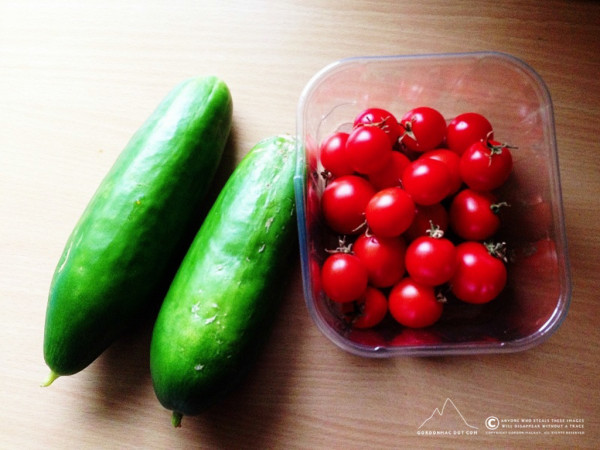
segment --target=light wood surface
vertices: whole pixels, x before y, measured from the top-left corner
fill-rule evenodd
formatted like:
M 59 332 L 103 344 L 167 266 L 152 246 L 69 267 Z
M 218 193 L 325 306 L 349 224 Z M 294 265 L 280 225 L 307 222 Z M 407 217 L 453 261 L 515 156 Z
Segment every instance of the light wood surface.
M 585 448 L 600 447 L 599 379 L 600 255 L 599 223 L 600 3 L 589 1 L 270 1 L 56 1 L 0 0 L 0 448 L 170 448 Z M 229 84 L 235 102 L 234 131 L 219 175 L 222 180 L 246 151 L 259 140 L 275 133 L 294 132 L 299 93 L 314 73 L 332 61 L 349 56 L 453 52 L 493 50 L 510 53 L 530 64 L 545 80 L 553 100 L 573 283 L 572 303 L 566 321 L 548 341 L 526 352 L 493 356 L 369 360 L 351 356 L 331 344 L 312 323 L 304 303 L 298 260 L 291 261 L 292 276 L 273 333 L 256 367 L 237 392 L 199 417 L 185 418 L 181 429 L 172 429 L 168 413 L 154 397 L 148 367 L 148 346 L 152 323 L 143 322 L 80 374 L 59 379 L 49 388 L 38 387 L 47 374 L 42 354 L 44 316 L 50 278 L 68 235 L 99 182 L 135 130 L 174 84 L 191 75 L 215 73 Z M 584 435 L 490 435 L 484 423 L 489 416 L 522 419 L 581 419 Z M 467 421 L 479 428 L 476 436 L 421 436 L 417 428 L 449 398 Z

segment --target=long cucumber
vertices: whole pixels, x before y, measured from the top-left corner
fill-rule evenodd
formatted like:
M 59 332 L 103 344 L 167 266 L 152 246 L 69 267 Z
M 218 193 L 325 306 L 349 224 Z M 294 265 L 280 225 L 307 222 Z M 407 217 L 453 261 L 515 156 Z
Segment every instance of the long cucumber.
M 69 237 L 52 279 L 47 306 L 44 341 L 44 356 L 51 373 L 45 386 L 59 376 L 77 373 L 89 365 L 119 336 L 142 316 L 161 282 L 168 286 L 164 279 L 180 237 L 195 215 L 217 169 L 230 132 L 232 121 L 232 101 L 229 89 L 222 80 L 212 76 L 187 79 L 176 86 L 164 99 L 133 136 L 100 185 Z
M 293 179 L 296 161 L 296 144 L 293 138 L 286 136 L 274 136 L 258 143 L 243 159 L 228 180 L 202 225 L 182 263 L 165 298 L 155 324 L 151 343 L 150 366 L 155 393 L 163 406 L 172 411 L 173 424 L 178 427 L 183 416 L 197 414 L 235 387 L 251 365 L 263 343 L 277 307 L 291 249 L 295 248 L 296 237 Z

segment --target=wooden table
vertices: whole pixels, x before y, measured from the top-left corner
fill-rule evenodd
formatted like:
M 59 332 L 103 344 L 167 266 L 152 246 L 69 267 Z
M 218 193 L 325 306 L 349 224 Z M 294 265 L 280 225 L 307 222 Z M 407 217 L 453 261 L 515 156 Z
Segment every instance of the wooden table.
M 599 379 L 600 251 L 599 201 L 600 45 L 600 3 L 585 1 L 396 1 L 134 1 L 45 1 L 0 2 L 0 211 L 1 215 L 0 306 L 0 448 L 383 448 L 450 447 L 547 448 L 600 447 Z M 356 358 L 332 345 L 313 325 L 303 300 L 298 262 L 295 266 L 273 334 L 254 371 L 236 393 L 201 416 L 185 419 L 182 429 L 172 429 L 168 413 L 155 400 L 148 369 L 149 322 L 117 343 L 81 374 L 59 380 L 47 390 L 39 387 L 47 372 L 42 355 L 44 315 L 50 278 L 68 235 L 99 182 L 133 133 L 172 85 L 191 75 L 215 73 L 227 81 L 235 98 L 234 128 L 223 166 L 230 169 L 257 140 L 276 133 L 295 132 L 296 108 L 301 90 L 314 73 L 332 61 L 348 56 L 456 52 L 494 49 L 515 55 L 530 64 L 546 81 L 553 99 L 573 285 L 572 302 L 566 321 L 548 341 L 526 352 L 490 356 L 373 360 Z M 490 416 L 519 419 L 579 419 L 584 426 L 582 435 L 487 434 L 484 421 Z M 419 425 L 448 399 L 478 431 L 478 435 L 424 436 L 417 434 Z

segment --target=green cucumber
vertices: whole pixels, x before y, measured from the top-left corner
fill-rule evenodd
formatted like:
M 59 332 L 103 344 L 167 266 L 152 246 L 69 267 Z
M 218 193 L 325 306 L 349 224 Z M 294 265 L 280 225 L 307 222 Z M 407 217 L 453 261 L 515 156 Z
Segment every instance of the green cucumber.
M 51 283 L 47 306 L 44 339 L 44 358 L 52 373 L 44 385 L 48 385 L 58 376 L 74 374 L 87 367 L 118 337 L 139 320 L 150 307 L 150 299 L 155 298 L 161 282 L 166 288 L 171 280 L 164 280 L 182 234 L 191 224 L 216 172 L 231 129 L 232 119 L 232 103 L 230 91 L 222 80 L 212 76 L 187 79 L 176 86 L 162 101 L 127 144 L 102 182 L 70 235 L 58 263 Z
M 226 394 L 237 385 L 252 364 L 266 336 L 276 310 L 291 250 L 296 242 L 295 211 L 293 180 L 296 161 L 296 142 L 290 136 L 274 136 L 258 143 L 240 162 L 218 196 L 186 254 L 161 307 L 154 327 L 150 353 L 150 368 L 155 393 L 161 404 L 172 412 L 173 424 L 179 427 L 182 415 L 196 415 Z

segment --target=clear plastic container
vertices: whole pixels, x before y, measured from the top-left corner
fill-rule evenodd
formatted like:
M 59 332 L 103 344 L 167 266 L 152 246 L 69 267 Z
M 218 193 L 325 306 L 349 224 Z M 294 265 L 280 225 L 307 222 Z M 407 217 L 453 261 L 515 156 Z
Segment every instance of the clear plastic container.
M 348 58 L 330 64 L 313 77 L 302 92 L 297 112 L 298 164 L 295 179 L 300 248 L 305 298 L 309 312 L 319 329 L 336 345 L 354 354 L 370 357 L 495 353 L 526 350 L 542 342 L 556 330 L 565 318 L 570 303 L 571 287 L 551 98 L 544 83 L 531 67 L 511 55 L 493 52 L 474 53 Z M 347 129 L 354 117 L 367 106 L 384 108 L 399 116 L 417 105 L 437 108 L 449 120 L 460 113 L 474 111 L 485 115 L 493 125 L 496 139 L 516 145 L 518 149 L 513 151 L 514 171 L 500 194 L 511 206 L 503 217 L 502 237 L 510 250 L 511 260 L 507 266 L 509 282 L 500 297 L 484 305 L 472 305 L 461 302 L 447 303 L 443 317 L 433 327 L 412 330 L 402 327 L 390 319 L 370 330 L 356 330 L 349 327 L 332 306 L 320 288 L 319 269 L 332 242 L 322 221 L 319 200 L 324 187 L 318 155 L 319 142 L 334 130 Z

